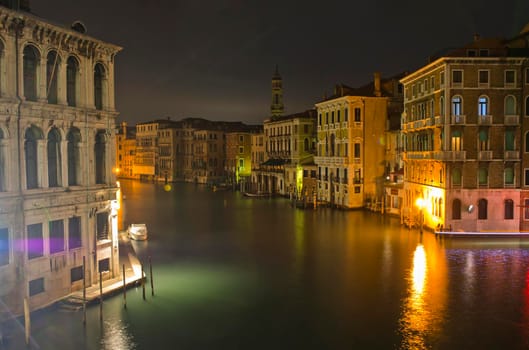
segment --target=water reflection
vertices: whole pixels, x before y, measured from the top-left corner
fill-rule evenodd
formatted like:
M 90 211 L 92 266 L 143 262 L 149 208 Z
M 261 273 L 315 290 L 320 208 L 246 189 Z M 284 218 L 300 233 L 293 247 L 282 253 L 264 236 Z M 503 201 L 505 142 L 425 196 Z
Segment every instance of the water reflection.
M 446 301 L 445 295 L 446 283 L 446 269 L 441 251 L 432 246 L 428 252 L 420 241 L 417 245 L 413 254 L 412 267 L 408 275 L 408 291 L 407 296 L 403 303 L 403 309 L 400 324 L 400 332 L 402 336 L 401 349 L 424 349 L 431 348 L 432 344 L 436 344 L 436 338 L 440 336 L 444 316 L 444 312 Z
M 135 344 L 133 335 L 130 332 L 127 326 L 121 319 L 117 318 L 112 318 L 114 319 L 104 321 L 102 329 L 101 346 L 101 350 L 113 350 L 117 349 L 128 350 L 133 350 L 137 348 L 136 344 Z

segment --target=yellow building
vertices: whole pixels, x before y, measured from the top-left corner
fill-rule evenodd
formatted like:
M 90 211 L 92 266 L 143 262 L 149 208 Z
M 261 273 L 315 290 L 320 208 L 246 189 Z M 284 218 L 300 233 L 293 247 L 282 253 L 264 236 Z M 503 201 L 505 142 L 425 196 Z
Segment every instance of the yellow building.
M 386 138 L 386 131 L 398 112 L 398 106 L 402 94 L 398 82 L 399 76 L 383 80 L 376 72 L 374 82 L 356 89 L 343 85 L 336 86 L 334 94 L 316 105 L 318 115 L 317 128 L 317 156 L 314 161 L 318 167 L 318 199 L 330 205 L 347 208 L 361 208 L 365 206 L 379 210 L 383 206 L 384 184 L 388 171 L 385 142 Z
M 136 127 L 128 127 L 126 122 L 122 122 L 120 127 L 116 130 L 116 164 L 115 173 L 118 178 L 138 179 L 138 175 L 134 174 L 134 161 L 136 149 L 136 140 L 135 136 L 136 132 Z

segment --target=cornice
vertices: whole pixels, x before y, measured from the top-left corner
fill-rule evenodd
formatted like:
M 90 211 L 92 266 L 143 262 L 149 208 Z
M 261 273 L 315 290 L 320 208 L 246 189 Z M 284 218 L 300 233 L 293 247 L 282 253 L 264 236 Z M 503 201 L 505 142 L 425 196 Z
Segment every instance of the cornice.
M 12 36 L 18 31 L 21 37 L 41 45 L 54 46 L 63 50 L 77 53 L 83 56 L 99 59 L 106 57 L 112 57 L 117 53 L 122 50 L 122 47 L 99 40 L 71 29 L 52 24 L 44 20 L 30 14 L 14 11 L 6 8 L 0 7 L 0 31 Z

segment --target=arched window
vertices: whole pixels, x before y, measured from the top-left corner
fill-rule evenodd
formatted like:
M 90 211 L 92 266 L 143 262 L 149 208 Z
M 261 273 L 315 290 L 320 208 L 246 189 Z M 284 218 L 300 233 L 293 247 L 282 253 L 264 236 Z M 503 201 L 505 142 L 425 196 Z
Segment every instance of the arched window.
M 452 99 L 452 115 L 457 116 L 462 115 L 462 98 L 459 96 L 454 96 Z
M 58 94 L 57 85 L 57 75 L 60 63 L 58 55 L 56 51 L 50 51 L 47 56 L 46 73 L 46 80 L 47 102 L 53 104 L 57 104 L 57 98 Z
M 33 126 L 26 130 L 25 135 L 24 151 L 25 153 L 26 177 L 26 185 L 27 189 L 31 189 L 38 188 L 39 184 L 38 179 L 38 155 L 37 150 L 38 144 L 38 140 L 42 138 L 42 133 L 37 127 Z
M 483 198 L 478 201 L 478 219 L 481 220 L 486 220 L 488 215 L 488 210 L 487 208 L 488 204 L 487 200 Z
M 438 217 L 442 218 L 443 216 L 443 208 L 444 210 L 443 205 L 444 205 L 443 200 L 442 198 L 439 198 L 438 207 L 439 205 L 438 210 Z
M 95 156 L 95 176 L 96 184 L 104 184 L 106 179 L 105 178 L 106 166 L 105 162 L 106 156 L 106 140 L 105 131 L 99 131 L 95 137 L 95 144 L 94 148 Z
M 488 115 L 489 106 L 489 102 L 488 97 L 484 96 L 480 96 L 478 99 L 478 115 L 480 116 L 484 116 Z
M 38 52 L 36 48 L 30 45 L 29 45 L 24 48 L 23 55 L 24 94 L 26 100 L 33 101 L 37 101 L 37 74 L 39 63 L 39 56 Z
M 60 142 L 60 135 L 57 129 L 53 127 L 48 134 L 47 147 L 48 169 L 48 187 L 57 187 L 61 185 L 61 165 Z
M 103 109 L 104 81 L 105 79 L 105 70 L 102 64 L 96 63 L 94 70 L 94 101 L 96 109 L 101 110 Z
M 79 65 L 77 59 L 71 56 L 67 59 L 66 79 L 67 101 L 68 106 L 77 106 L 77 93 L 78 77 Z
M 5 75 L 3 74 L 5 63 L 5 59 L 4 44 L 0 39 L 0 95 L 3 95 L 5 92 L 6 86 Z
M 514 96 L 510 95 L 505 98 L 505 115 L 515 115 L 516 113 L 516 101 Z
M 6 165 L 5 163 L 4 148 L 3 144 L 4 136 L 2 129 L 0 127 L 0 192 L 6 191 L 7 184 L 6 181 L 6 174 L 5 169 Z
M 460 220 L 461 218 L 461 203 L 460 199 L 457 199 L 457 198 L 453 200 L 452 205 L 452 219 L 455 220 Z
M 514 217 L 514 205 L 513 200 L 509 199 L 506 199 L 504 203 L 504 219 L 509 220 L 513 219 Z
M 67 135 L 67 146 L 68 168 L 68 186 L 80 185 L 80 150 L 79 145 L 81 140 L 80 131 L 76 128 L 71 128 Z
M 459 168 L 453 168 L 452 171 L 452 185 L 456 186 L 460 186 L 461 184 L 461 169 Z
M 506 185 L 513 185 L 514 183 L 514 171 L 512 167 L 506 167 L 504 171 L 504 181 Z

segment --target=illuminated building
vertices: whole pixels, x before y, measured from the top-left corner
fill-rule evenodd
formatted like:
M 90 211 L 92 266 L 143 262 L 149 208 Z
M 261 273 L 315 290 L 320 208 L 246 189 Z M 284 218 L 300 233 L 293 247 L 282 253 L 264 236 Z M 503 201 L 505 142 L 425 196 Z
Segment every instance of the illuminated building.
M 317 156 L 314 161 L 318 167 L 318 199 L 331 205 L 346 208 L 360 208 L 367 206 L 380 211 L 383 202 L 384 194 L 384 182 L 391 166 L 386 155 L 386 133 L 396 122 L 400 113 L 402 94 L 398 81 L 401 75 L 382 80 L 379 73 L 375 73 L 373 82 L 359 88 L 353 88 L 343 85 L 337 85 L 333 95 L 316 104 L 318 117 L 317 126 Z
M 86 258 L 86 282 L 88 286 L 98 284 L 101 271 L 103 280 L 119 276 L 118 236 L 116 221 L 116 180 L 113 171 L 115 164 L 115 121 L 117 114 L 114 103 L 114 59 L 121 48 L 89 36 L 83 24 L 77 20 L 70 28 L 50 23 L 29 13 L 28 2 L 12 1 L 9 8 L 0 6 L 0 15 L 3 24 L 0 29 L 0 142 L 0 284 L 0 297 L 9 309 L 1 315 L 22 313 L 25 298 L 31 310 L 45 306 L 83 287 L 83 258 Z
M 225 170 L 228 184 L 237 185 L 241 191 L 249 190 L 251 179 L 252 165 L 252 137 L 256 131 L 261 131 L 262 136 L 262 126 L 253 127 L 254 131 L 252 132 L 249 127 L 243 128 L 249 130 L 232 131 L 226 132 L 226 151 Z
M 261 192 L 286 196 L 299 194 L 303 189 L 302 175 L 304 166 L 309 166 L 313 164 L 315 127 L 316 116 L 314 110 L 308 110 L 304 112 L 285 116 L 268 118 L 263 124 L 267 160 L 260 164 L 253 177 L 258 183 L 253 185 Z
M 139 176 L 133 173 L 134 166 L 134 162 L 136 147 L 136 128 L 127 126 L 127 122 L 122 122 L 120 127 L 116 131 L 116 166 L 115 173 L 118 178 L 138 179 Z
M 306 191 L 303 175 L 305 170 L 314 165 L 315 145 L 315 123 L 316 115 L 313 109 L 298 113 L 283 116 L 284 108 L 282 94 L 282 81 L 277 66 L 272 78 L 271 91 L 272 97 L 271 116 L 263 122 L 265 153 L 260 163 L 253 168 L 251 187 L 255 192 L 283 195 L 299 196 Z
M 515 38 L 507 40 L 475 37 L 473 42 L 438 57 L 401 80 L 405 90 L 404 109 L 402 120 L 402 131 L 405 138 L 405 158 L 403 220 L 410 225 L 419 224 L 431 229 L 447 228 L 456 231 L 516 231 L 529 229 L 529 212 L 523 208 L 529 207 L 529 137 L 527 133 L 529 129 L 529 72 L 527 39 L 529 31 L 528 27 Z
M 174 127 L 176 122 L 171 120 L 169 119 L 160 119 L 136 124 L 136 148 L 133 169 L 133 174 L 143 181 L 152 181 L 165 179 L 167 173 L 160 169 L 160 161 L 159 130 Z

